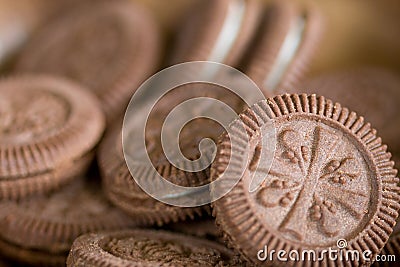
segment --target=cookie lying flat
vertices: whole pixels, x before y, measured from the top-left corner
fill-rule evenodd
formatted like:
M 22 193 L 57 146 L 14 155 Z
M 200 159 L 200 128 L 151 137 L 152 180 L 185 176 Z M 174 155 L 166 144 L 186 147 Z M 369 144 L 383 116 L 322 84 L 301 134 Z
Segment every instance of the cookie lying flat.
M 133 221 L 109 203 L 103 195 L 97 181 L 85 180 L 81 178 L 57 192 L 17 202 L 6 202 L 0 204 L 0 226 L 1 230 L 0 237 L 0 252 L 5 256 L 19 262 L 41 266 L 45 265 L 58 266 L 65 266 L 65 261 L 72 242 L 81 234 L 103 230 L 117 230 L 136 225 Z
M 74 83 L 61 79 L 48 76 L 23 76 L 0 80 L 0 199 L 16 199 L 39 193 L 46 192 L 59 186 L 84 170 L 93 157 L 93 149 L 97 144 L 103 133 L 105 123 L 103 114 L 96 99 L 82 87 Z
M 379 134 L 387 144 L 392 152 L 400 155 L 400 116 L 399 118 L 400 108 L 399 104 L 400 98 L 400 77 L 392 72 L 377 68 L 361 68 L 352 70 L 325 74 L 307 81 L 302 85 L 300 90 L 305 93 L 314 93 L 328 97 L 346 106 L 365 117 L 378 130 Z
M 294 2 L 286 1 L 275 1 L 266 8 L 264 15 L 264 19 L 257 37 L 249 51 L 246 61 L 245 73 L 250 76 L 262 90 L 266 97 L 270 97 L 287 92 L 291 92 L 298 83 L 304 76 L 312 59 L 316 52 L 319 41 L 322 36 L 322 31 L 323 25 L 321 16 L 313 6 L 307 6 L 303 9 Z
M 222 63 L 234 66 L 241 60 L 244 52 L 248 49 L 248 45 L 254 34 L 258 25 L 260 17 L 260 8 L 261 4 L 257 1 L 251 0 L 205 0 L 200 2 L 193 9 L 187 12 L 187 16 L 182 22 L 183 27 L 178 31 L 171 58 L 171 65 L 188 61 L 210 61 Z
M 73 79 L 85 85 L 98 96 L 109 121 L 122 112 L 128 103 L 131 96 L 137 88 L 155 69 L 160 53 L 160 45 L 159 34 L 152 18 L 142 7 L 134 5 L 133 1 L 116 0 L 118 1 L 102 1 L 93 5 L 89 3 L 85 5 L 80 6 L 49 24 L 38 33 L 22 52 L 16 65 L 15 72 L 35 72 L 55 74 Z
M 75 240 L 67 261 L 67 266 L 71 267 L 88 266 L 116 266 L 120 267 L 127 266 L 224 266 L 245 266 L 233 252 L 218 243 L 202 239 L 169 232 L 149 230 L 134 230 L 127 231 L 84 235 Z
M 387 241 L 398 216 L 399 205 L 399 180 L 386 147 L 376 135 L 376 131 L 361 117 L 338 104 L 322 97 L 303 95 L 285 95 L 262 101 L 243 113 L 232 125 L 232 129 L 238 129 L 240 122 L 244 122 L 249 137 L 248 146 L 237 146 L 233 152 L 231 140 L 243 139 L 243 134 L 235 130 L 230 140 L 226 134 L 220 141 L 216 158 L 211 170 L 211 179 L 224 179 L 223 185 L 238 177 L 234 173 L 242 173 L 239 166 L 245 166 L 243 175 L 233 190 L 214 203 L 213 210 L 217 223 L 233 246 L 254 263 L 290 266 L 297 264 L 287 256 L 292 250 L 301 254 L 305 250 L 313 250 L 322 260 L 315 261 L 306 258 L 300 266 L 341 266 L 342 262 L 329 257 L 322 251 L 342 247 L 344 251 L 354 250 L 360 253 L 367 250 L 372 252 L 371 259 L 379 253 Z M 262 145 L 263 138 L 268 136 L 266 129 L 268 118 L 272 119 L 276 130 L 277 140 L 273 163 L 270 170 L 264 168 L 266 153 Z M 249 185 L 254 175 L 259 175 L 265 179 L 257 190 L 249 192 Z M 276 254 L 270 257 L 271 250 L 279 251 L 283 249 L 288 262 L 279 261 Z M 351 262 L 355 264 L 366 264 L 361 257 L 359 262 Z M 231 169 L 224 173 L 231 159 Z M 222 188 L 212 187 L 212 193 Z

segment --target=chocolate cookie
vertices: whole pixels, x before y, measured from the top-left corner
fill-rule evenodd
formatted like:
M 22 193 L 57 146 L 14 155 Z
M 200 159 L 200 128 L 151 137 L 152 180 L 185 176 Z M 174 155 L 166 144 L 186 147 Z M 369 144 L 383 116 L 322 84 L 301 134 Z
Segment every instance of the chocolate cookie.
M 281 93 L 292 92 L 293 88 L 304 76 L 312 59 L 316 52 L 319 41 L 322 35 L 322 31 L 323 25 L 321 16 L 313 6 L 308 6 L 301 8 L 293 2 L 287 1 L 275 1 L 267 7 L 264 14 L 261 28 L 246 61 L 245 73 L 256 82 L 266 96 L 270 97 Z
M 93 149 L 101 137 L 105 126 L 104 117 L 96 99 L 82 87 L 69 81 L 48 76 L 26 76 L 4 79 L 0 83 L 0 199 L 16 199 L 37 193 L 46 192 L 57 187 L 85 169 L 93 157 Z
M 208 211 L 208 206 L 189 208 L 184 208 L 168 205 L 154 199 L 143 191 L 136 183 L 129 171 L 122 152 L 121 126 L 117 125 L 113 132 L 108 135 L 101 146 L 99 154 L 100 167 L 103 174 L 104 190 L 111 201 L 117 206 L 121 208 L 143 224 L 161 224 L 183 220 L 188 217 L 193 219 L 195 215 L 201 215 L 203 210 Z M 224 88 L 215 85 L 202 83 L 195 83 L 181 86 L 169 93 L 156 104 L 147 121 L 146 130 L 146 139 L 147 153 L 154 167 L 160 175 L 169 181 L 180 186 L 193 187 L 200 186 L 208 183 L 209 173 L 209 167 L 201 171 L 189 172 L 177 167 L 170 163 L 165 154 L 161 142 L 161 131 L 165 118 L 176 105 L 194 97 L 208 97 L 223 100 L 231 107 L 240 111 L 243 105 L 239 98 L 228 94 Z M 216 139 L 223 131 L 223 127 L 216 123 L 207 119 L 198 118 L 185 125 L 179 136 L 179 143 L 182 153 L 187 159 L 194 160 L 198 159 L 200 155 L 199 146 L 200 141 L 206 138 Z M 134 174 L 140 177 L 148 177 L 147 181 L 153 181 L 153 172 L 149 172 L 143 168 Z M 125 148 L 125 152 L 129 149 L 135 150 L 137 138 L 130 138 L 130 142 Z M 132 129 L 132 131 L 143 131 L 143 129 Z M 129 137 L 129 131 L 123 134 Z
M 106 137 L 100 148 L 99 155 L 99 163 L 102 174 L 102 180 L 104 191 L 108 199 L 114 204 L 128 214 L 140 225 L 162 225 L 171 222 L 175 222 L 189 218 L 194 219 L 200 216 L 205 212 L 210 213 L 209 207 L 187 208 L 182 208 L 168 205 L 154 199 L 142 190 L 137 184 L 131 175 L 123 157 L 122 147 L 121 127 L 119 123 Z M 206 174 L 200 175 L 199 173 L 200 181 L 205 181 Z M 171 174 L 177 173 L 177 171 L 172 169 Z M 164 167 L 160 165 L 160 170 Z
M 183 27 L 178 31 L 171 58 L 171 65 L 188 61 L 210 61 L 222 63 L 234 66 L 239 62 L 247 48 L 250 41 L 255 33 L 260 17 L 260 2 L 253 0 L 204 0 L 195 5 L 192 10 L 188 11 L 186 16 L 182 22 Z
M 1 254 L 19 262 L 41 266 L 46 265 L 64 266 L 67 255 L 73 240 L 81 234 L 103 230 L 117 230 L 136 225 L 132 220 L 109 203 L 103 195 L 98 185 L 98 181 L 81 177 L 80 179 L 65 187 L 61 191 L 17 202 L 6 202 L 0 204 L 0 247 Z
M 400 154 L 400 141 L 399 137 L 400 133 L 400 119 L 399 115 L 400 109 L 399 105 L 400 97 L 400 77 L 395 74 L 383 69 L 375 68 L 363 68 L 356 70 L 342 71 L 319 76 L 306 82 L 301 86 L 301 90 L 306 93 L 315 93 L 326 96 L 347 106 L 358 113 L 363 115 L 378 131 L 381 136 L 389 146 L 389 149 L 395 154 Z
M 132 1 L 116 0 L 118 1 L 100 1 L 99 3 L 82 5 L 54 21 L 41 30 L 33 40 L 29 43 L 21 54 L 15 68 L 16 72 L 30 72 L 51 73 L 67 77 L 80 82 L 86 86 L 98 96 L 109 121 L 124 110 L 131 96 L 137 88 L 155 69 L 160 53 L 160 45 L 159 34 L 152 18 L 142 7 L 134 5 Z
M 128 231 L 84 235 L 75 240 L 67 260 L 67 266 L 71 267 L 86 266 L 149 266 L 238 266 L 245 266 L 234 253 L 220 244 L 203 239 L 172 233 L 162 231 L 146 230 L 134 230 Z
M 232 245 L 250 260 L 257 264 L 292 265 L 297 264 L 296 259 L 301 259 L 301 266 L 340 266 L 345 263 L 330 257 L 326 254 L 329 249 L 337 250 L 337 254 L 355 251 L 360 254 L 367 250 L 371 251 L 371 259 L 379 253 L 387 241 L 398 216 L 400 198 L 397 171 L 393 168 L 394 162 L 390 161 L 391 155 L 373 128 L 355 113 L 327 99 L 313 95 L 294 95 L 279 96 L 259 102 L 240 116 L 232 125 L 231 139 L 226 134 L 220 140 L 216 157 L 211 170 L 211 180 L 223 179 L 222 186 L 237 178 L 236 172 L 242 173 L 241 166 L 245 166 L 243 175 L 232 191 L 213 204 L 213 211 L 218 224 Z M 265 130 L 271 118 L 277 133 L 277 143 L 275 151 L 267 151 L 263 147 L 269 134 Z M 249 139 L 248 146 L 236 146 L 233 150 L 231 140 L 246 140 L 243 134 L 236 130 L 242 122 L 245 126 Z M 256 191 L 249 191 L 249 186 L 253 177 L 265 177 L 261 185 Z M 266 169 L 264 165 L 265 154 L 273 152 L 274 158 L 271 169 Z M 271 250 L 283 250 L 288 263 L 280 261 L 276 254 L 271 254 Z M 310 250 L 314 252 L 319 261 L 298 256 Z M 361 257 L 357 263 L 352 257 L 346 260 L 349 264 L 369 264 Z M 218 185 L 211 188 L 213 193 L 221 189 Z M 227 168 L 230 161 L 233 163 Z

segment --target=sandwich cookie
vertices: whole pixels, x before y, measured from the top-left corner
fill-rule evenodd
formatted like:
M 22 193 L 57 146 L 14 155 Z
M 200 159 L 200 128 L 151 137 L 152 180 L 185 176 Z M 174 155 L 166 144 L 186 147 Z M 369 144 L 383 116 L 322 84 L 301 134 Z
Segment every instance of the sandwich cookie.
M 5 202 L 0 204 L 0 226 L 2 230 L 0 234 L 0 250 L 2 255 L 17 262 L 39 266 L 65 266 L 66 257 L 75 238 L 85 233 L 106 230 L 117 230 L 137 225 L 128 217 L 109 203 L 102 193 L 100 187 L 95 179 L 87 177 L 81 177 L 60 191 L 42 196 L 38 196 L 18 202 Z
M 154 199 L 141 189 L 132 176 L 125 162 L 122 150 L 122 143 L 121 126 L 119 124 L 107 134 L 99 150 L 99 164 L 102 176 L 103 188 L 106 196 L 113 204 L 129 215 L 139 225 L 156 225 L 160 226 L 166 223 L 175 222 L 188 219 L 194 219 L 203 215 L 203 213 L 211 213 L 209 207 L 183 208 L 168 205 Z M 169 165 L 159 165 L 160 170 L 164 169 L 169 172 L 172 177 L 177 177 L 179 173 L 176 169 L 171 168 L 169 171 Z M 206 180 L 207 175 L 201 173 L 190 177 L 193 179 L 192 183 Z M 183 177 L 180 174 L 179 178 Z
M 400 98 L 400 77 L 393 73 L 384 69 L 376 68 L 362 68 L 345 71 L 340 71 L 333 73 L 327 73 L 311 79 L 307 81 L 301 86 L 301 90 L 305 93 L 314 93 L 328 97 L 350 108 L 356 112 L 363 115 L 378 130 L 379 134 L 387 144 L 389 148 L 397 157 L 400 156 L 400 141 L 399 137 L 400 133 L 400 116 L 399 118 L 400 108 L 399 104 Z
M 18 199 L 34 194 L 47 192 L 58 187 L 85 170 L 93 158 L 94 154 L 93 150 L 102 136 L 105 125 L 105 120 L 97 99 L 83 87 L 67 80 L 46 76 L 35 76 L 31 75 L 0 80 L 0 199 Z
M 179 159 L 178 166 L 171 163 L 167 157 L 161 141 L 161 134 L 166 117 L 177 105 L 193 98 L 205 97 L 222 100 L 239 114 L 244 106 L 239 97 L 227 93 L 225 88 L 212 84 L 194 83 L 181 86 L 164 96 L 156 105 L 148 117 L 145 134 L 146 152 L 151 161 L 153 169 L 141 168 L 137 171 L 132 173 L 137 178 L 143 179 L 156 186 L 157 173 L 170 182 L 177 185 L 188 187 L 195 187 L 208 184 L 209 180 L 209 165 L 200 171 L 188 171 Z M 155 224 L 159 225 L 189 218 L 194 219 L 196 215 L 200 216 L 203 212 L 209 212 L 209 205 L 191 208 L 185 208 L 167 205 L 149 196 L 137 185 L 126 164 L 122 150 L 121 126 L 117 125 L 113 133 L 108 135 L 100 147 L 99 162 L 103 176 L 104 188 L 109 199 L 117 206 L 121 208 L 143 224 Z M 215 141 L 224 130 L 222 126 L 214 121 L 203 118 L 197 118 L 184 125 L 178 136 L 170 136 L 169 143 L 179 140 L 179 148 L 184 157 L 191 163 L 200 157 L 199 144 L 204 138 L 209 138 Z M 124 148 L 126 153 L 141 153 L 136 150 L 139 140 L 133 137 L 137 132 L 144 130 L 135 128 L 123 133 L 129 141 Z M 190 106 L 192 112 L 196 115 L 196 109 L 203 109 L 204 106 Z M 165 198 L 180 198 L 181 196 L 169 195 L 167 192 Z
M 147 266 L 203 266 L 247 266 L 246 263 L 241 261 L 232 251 L 217 243 L 203 239 L 163 231 L 145 230 L 132 230 L 130 231 L 125 231 L 84 235 L 75 240 L 67 260 L 67 267 L 73 267 L 94 266 L 99 267 L 106 266 L 110 267 Z
M 254 42 L 253 46 L 244 62 L 245 73 L 260 87 L 267 98 L 279 94 L 289 92 L 297 86 L 298 82 L 302 79 L 317 49 L 317 45 L 322 35 L 322 30 L 323 26 L 321 17 L 317 10 L 312 6 L 307 6 L 303 8 L 289 1 L 275 1 L 267 7 L 264 13 L 264 18 L 257 37 Z
M 116 0 L 118 1 L 102 1 L 94 5 L 88 4 L 80 6 L 55 20 L 42 29 L 31 41 L 22 52 L 16 65 L 15 71 L 22 72 L 49 73 L 67 77 L 81 83 L 95 93 L 100 100 L 108 121 L 123 112 L 131 96 L 142 82 L 155 71 L 156 66 L 160 53 L 160 43 L 158 30 L 153 19 L 142 7 L 135 5 L 130 1 Z
M 345 253 L 371 251 L 370 259 L 378 255 L 388 240 L 397 219 L 400 206 L 399 180 L 390 155 L 373 128 L 355 113 L 337 103 L 315 95 L 293 95 L 280 96 L 261 101 L 243 113 L 231 126 L 231 136 L 225 135 L 220 140 L 216 157 L 211 170 L 211 180 L 224 179 L 221 183 L 210 189 L 212 194 L 222 186 L 236 180 L 237 173 L 244 173 L 231 192 L 212 204 L 217 223 L 232 246 L 255 264 L 281 266 L 298 266 L 300 260 L 301 266 L 341 266 L 345 264 L 364 265 L 371 264 L 361 257 L 358 262 L 351 259 L 343 263 L 338 256 L 335 260 L 325 254 L 330 249 Z M 269 138 L 265 128 L 272 119 L 277 132 L 277 143 L 271 168 L 265 169 L 266 154 L 272 152 L 264 149 L 264 138 Z M 249 186 L 255 176 L 263 178 L 261 185 L 251 192 Z M 319 260 L 299 258 L 302 253 L 311 249 Z M 278 251 L 283 250 L 288 261 L 283 263 L 271 250 Z M 233 149 L 231 139 L 248 142 L 248 146 L 237 146 Z M 243 123 L 248 135 L 248 140 L 238 128 Z
M 243 54 L 248 48 L 249 43 L 254 35 L 260 19 L 260 8 L 261 4 L 255 0 L 206 0 L 199 1 L 198 5 L 194 6 L 192 11 L 188 12 L 186 17 L 182 22 L 183 26 L 177 34 L 175 44 L 170 61 L 170 65 L 190 61 L 211 61 L 236 66 L 242 58 Z

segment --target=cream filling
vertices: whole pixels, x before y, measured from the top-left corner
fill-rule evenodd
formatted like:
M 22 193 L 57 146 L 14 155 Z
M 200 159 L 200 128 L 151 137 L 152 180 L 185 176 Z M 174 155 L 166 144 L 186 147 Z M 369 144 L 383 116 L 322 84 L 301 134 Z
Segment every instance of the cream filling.
M 279 51 L 273 67 L 271 71 L 267 77 L 264 81 L 264 88 L 270 92 L 274 91 L 280 82 L 283 76 L 289 67 L 299 49 L 301 42 L 303 38 L 305 28 L 306 20 L 305 16 L 300 16 L 293 22 L 291 27 L 285 38 L 285 39 Z
M 246 4 L 245 0 L 235 0 L 230 2 L 227 14 L 222 28 L 214 47 L 208 59 L 208 61 L 223 63 L 238 37 L 239 37 L 240 30 L 244 19 L 246 8 Z

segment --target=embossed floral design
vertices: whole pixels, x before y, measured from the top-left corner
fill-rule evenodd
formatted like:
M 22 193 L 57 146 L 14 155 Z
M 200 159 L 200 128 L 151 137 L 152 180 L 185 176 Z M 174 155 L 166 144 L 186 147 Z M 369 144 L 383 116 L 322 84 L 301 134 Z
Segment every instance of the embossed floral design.
M 276 160 L 271 169 L 268 173 L 261 168 L 257 170 L 268 174 L 256 197 L 259 204 L 267 208 L 285 208 L 289 209 L 279 228 L 280 232 L 285 232 L 299 240 L 303 240 L 308 223 L 316 223 L 319 232 L 328 237 L 333 237 L 339 234 L 340 220 L 338 209 L 344 210 L 354 218 L 361 219 L 365 212 L 358 207 L 364 207 L 368 201 L 368 195 L 347 185 L 360 178 L 361 172 L 360 164 L 350 149 L 342 149 L 338 154 L 336 150 L 340 145 L 341 139 L 333 131 L 317 126 L 308 138 L 311 142 L 305 142 L 306 137 L 291 128 L 282 130 L 279 136 L 280 154 L 276 156 Z

